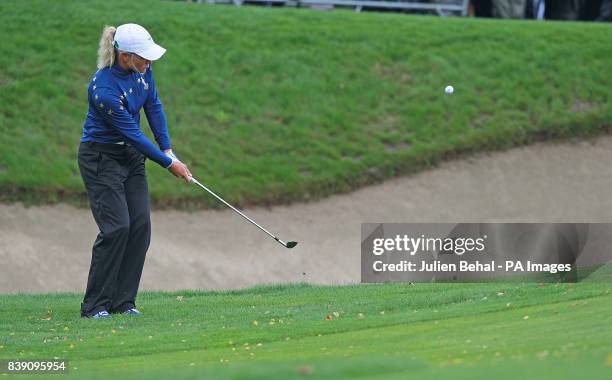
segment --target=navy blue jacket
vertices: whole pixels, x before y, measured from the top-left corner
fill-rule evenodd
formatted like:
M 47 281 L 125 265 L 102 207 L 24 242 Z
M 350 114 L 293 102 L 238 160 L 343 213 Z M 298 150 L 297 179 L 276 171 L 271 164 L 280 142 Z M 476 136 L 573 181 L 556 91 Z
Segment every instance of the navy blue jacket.
M 172 164 L 172 160 L 161 151 L 171 148 L 167 127 L 165 114 L 154 83 L 151 67 L 142 75 L 131 70 L 125 70 L 116 63 L 112 66 L 98 70 L 93 77 L 88 87 L 88 98 L 89 108 L 83 128 L 82 142 L 114 143 L 127 142 L 131 144 L 148 158 L 167 168 Z M 147 119 L 159 148 L 154 145 L 143 133 L 140 128 L 140 108 L 144 108 Z

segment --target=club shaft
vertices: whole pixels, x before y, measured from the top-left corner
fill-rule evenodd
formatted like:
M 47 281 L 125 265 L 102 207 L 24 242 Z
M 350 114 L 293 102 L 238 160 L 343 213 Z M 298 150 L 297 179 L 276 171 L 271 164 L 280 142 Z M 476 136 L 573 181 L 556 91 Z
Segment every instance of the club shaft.
M 205 190 L 234 211 L 253 224 L 284 246 L 287 244 L 281 240 L 247 216 L 227 202 L 204 185 L 192 177 L 191 181 Z

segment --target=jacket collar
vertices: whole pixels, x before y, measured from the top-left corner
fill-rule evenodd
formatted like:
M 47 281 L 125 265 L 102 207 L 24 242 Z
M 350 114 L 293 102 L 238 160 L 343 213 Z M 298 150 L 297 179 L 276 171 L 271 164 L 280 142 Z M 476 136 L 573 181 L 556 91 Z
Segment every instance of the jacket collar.
M 130 76 L 132 72 L 132 70 L 128 69 L 127 70 L 122 68 L 116 61 L 111 67 L 111 72 L 115 75 L 122 78 L 126 78 Z

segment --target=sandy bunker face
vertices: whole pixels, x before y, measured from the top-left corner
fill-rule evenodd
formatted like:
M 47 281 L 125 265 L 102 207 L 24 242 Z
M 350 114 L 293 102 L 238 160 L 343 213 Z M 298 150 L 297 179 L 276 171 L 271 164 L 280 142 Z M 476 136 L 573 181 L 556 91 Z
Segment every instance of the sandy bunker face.
M 360 281 L 360 223 L 365 222 L 608 222 L 612 220 L 612 137 L 603 137 L 595 141 L 570 144 L 543 144 L 446 163 L 436 169 L 312 203 L 278 207 L 249 209 L 247 214 L 287 240 L 296 240 L 301 243 L 292 250 L 285 249 L 231 211 L 207 211 L 193 212 L 163 211 L 153 212 L 153 237 L 144 270 L 140 289 L 174 290 L 179 289 L 215 289 L 238 288 L 257 284 L 305 281 L 326 284 L 356 283 Z M 27 208 L 17 204 L 0 206 L 0 292 L 84 291 L 91 256 L 91 246 L 97 233 L 90 211 L 64 205 Z

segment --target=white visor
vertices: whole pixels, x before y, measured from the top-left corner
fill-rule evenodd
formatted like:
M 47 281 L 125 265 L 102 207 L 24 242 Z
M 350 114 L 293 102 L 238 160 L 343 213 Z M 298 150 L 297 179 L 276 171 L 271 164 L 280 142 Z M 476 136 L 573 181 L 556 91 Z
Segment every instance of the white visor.
M 154 43 L 151 45 L 145 50 L 141 52 L 137 52 L 136 55 L 137 54 L 141 57 L 151 61 L 155 61 L 162 57 L 163 55 L 166 51 L 166 49 Z
M 166 49 L 156 44 L 146 29 L 139 25 L 135 24 L 124 24 L 116 28 L 113 44 L 114 42 L 114 47 L 121 51 L 137 54 L 143 58 L 152 61 L 158 60 L 166 51 Z

